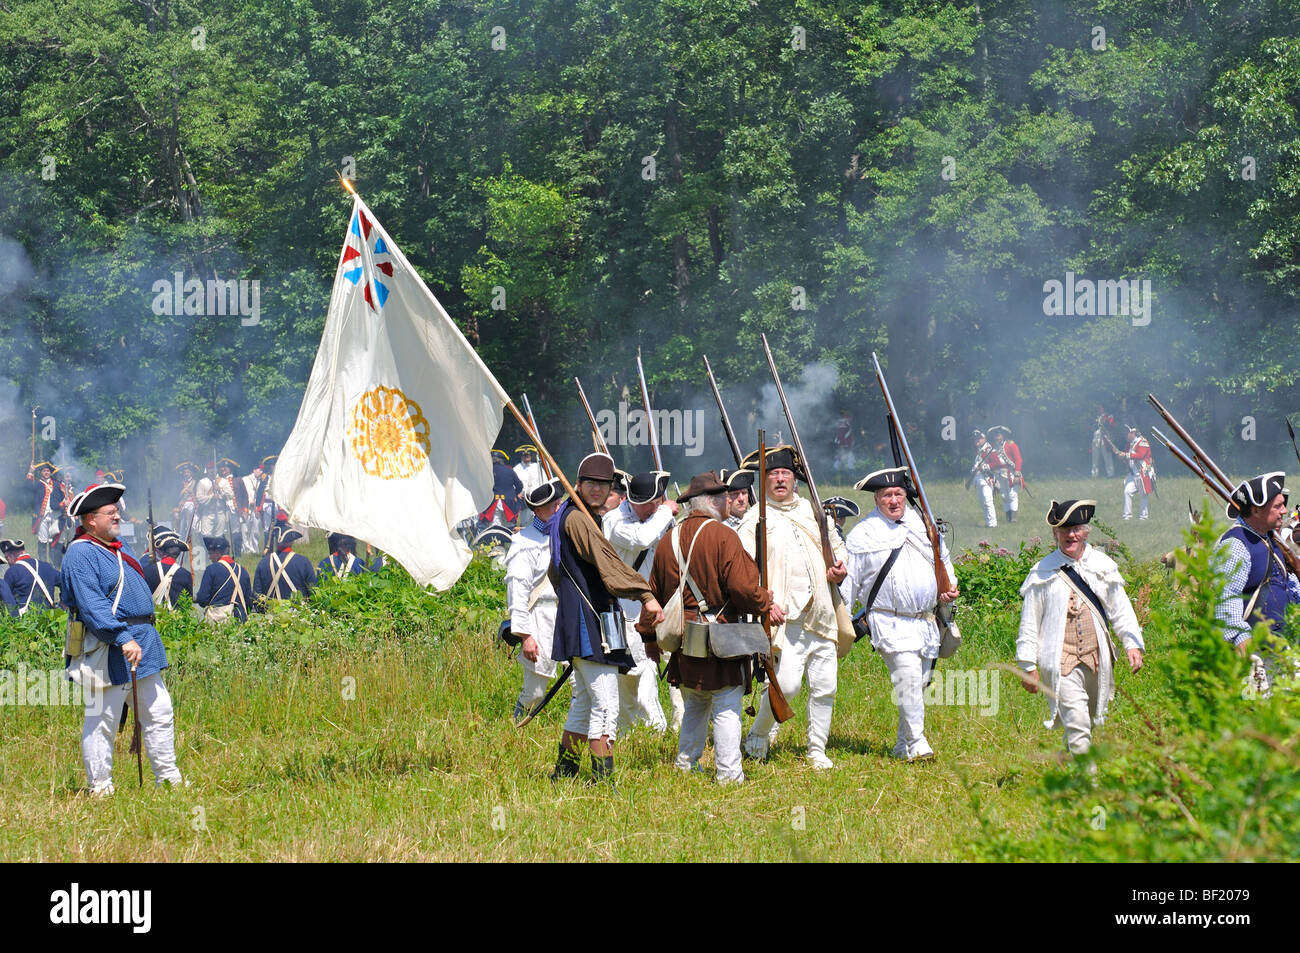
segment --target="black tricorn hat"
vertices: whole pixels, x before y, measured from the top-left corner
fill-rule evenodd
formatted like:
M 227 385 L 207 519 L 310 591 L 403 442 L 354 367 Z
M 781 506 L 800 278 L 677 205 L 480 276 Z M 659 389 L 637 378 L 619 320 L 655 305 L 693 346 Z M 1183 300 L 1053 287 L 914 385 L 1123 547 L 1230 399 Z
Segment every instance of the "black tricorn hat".
M 166 551 L 170 549 L 183 550 L 187 551 L 189 547 L 185 543 L 178 535 L 170 532 L 159 537 L 155 537 L 154 544 L 156 549 Z
M 628 483 L 627 500 L 634 504 L 647 504 L 665 495 L 668 482 L 671 477 L 671 472 L 655 470 L 636 474 Z
M 1225 511 L 1229 519 L 1236 519 L 1241 513 L 1241 507 L 1258 507 L 1268 505 L 1280 492 L 1286 501 L 1289 497 L 1289 491 L 1284 487 L 1285 474 L 1283 470 L 1257 476 L 1241 482 L 1234 490 Z
M 343 533 L 329 533 L 327 539 L 327 547 L 332 552 L 336 552 L 345 546 L 355 551 L 356 545 L 356 541 L 354 537 Z
M 1054 528 L 1088 524 L 1096 511 L 1096 500 L 1069 500 L 1058 502 L 1052 499 L 1046 518 L 1047 524 Z
M 909 496 L 913 495 L 914 491 L 910 478 L 910 473 L 907 467 L 893 467 L 872 472 L 854 485 L 855 490 L 873 492 L 893 487 L 903 488 Z
M 490 455 L 500 457 L 503 462 L 508 463 L 510 459 L 508 453 L 499 448 L 493 448 Z
M 564 487 L 557 478 L 547 482 L 542 483 L 525 493 L 525 501 L 530 508 L 536 509 L 562 497 L 565 492 Z
M 802 461 L 794 447 L 787 445 L 766 448 L 766 469 L 770 470 L 779 468 L 791 470 L 797 479 L 807 482 L 806 474 Z M 759 450 L 754 450 L 741 461 L 744 468 L 755 472 L 759 471 Z
M 693 476 L 686 491 L 676 499 L 679 504 L 702 495 L 712 495 L 726 493 L 729 488 L 719 480 L 715 472 L 711 471 Z
M 69 506 L 68 512 L 70 516 L 81 516 L 92 512 L 104 506 L 115 503 L 121 498 L 125 491 L 125 487 L 117 483 L 102 483 L 84 491 L 74 497 Z
M 860 509 L 857 504 L 843 497 L 835 496 L 822 501 L 823 508 L 831 513 L 835 519 L 846 519 L 850 517 L 860 516 Z
M 475 549 L 497 545 L 510 546 L 513 539 L 513 533 L 508 529 L 502 526 L 490 526 L 474 538 L 471 545 Z
M 222 536 L 214 537 L 204 536 L 203 539 L 204 548 L 210 552 L 228 553 L 229 549 L 229 542 L 226 537 Z
M 998 435 L 1003 436 L 1004 440 L 1011 438 L 1011 431 L 1006 427 L 1002 425 L 996 425 L 989 428 L 988 429 L 987 433 L 990 437 Z
M 615 468 L 615 475 L 612 488 L 614 492 L 622 496 L 626 497 L 628 493 L 628 489 L 632 479 L 632 475 L 623 469 Z
M 175 535 L 174 531 L 171 528 L 164 524 L 156 524 L 152 534 L 155 540 L 168 535 Z
M 25 544 L 23 540 L 13 539 L 0 540 L 0 552 L 7 553 L 21 551 L 25 549 Z
M 279 549 L 290 546 L 298 540 L 303 538 L 303 533 L 286 525 L 287 526 L 277 526 L 272 530 L 274 548 Z
M 729 470 L 725 468 L 718 471 L 719 480 L 727 485 L 729 491 L 736 492 L 752 488 L 755 482 L 755 472 L 748 469 L 735 469 Z

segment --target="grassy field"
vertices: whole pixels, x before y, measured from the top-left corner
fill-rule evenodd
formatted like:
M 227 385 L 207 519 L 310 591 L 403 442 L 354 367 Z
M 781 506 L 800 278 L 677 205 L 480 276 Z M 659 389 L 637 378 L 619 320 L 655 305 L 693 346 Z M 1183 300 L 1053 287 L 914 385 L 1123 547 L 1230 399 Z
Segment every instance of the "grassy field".
M 1012 583 L 986 586 L 979 606 L 960 617 L 966 644 L 940 672 L 989 670 L 998 689 L 980 705 L 946 704 L 927 707 L 927 734 L 939 757 L 934 763 L 907 765 L 889 759 L 897 718 L 884 665 L 863 643 L 843 662 L 828 753 L 836 769 L 816 773 L 804 762 L 805 695 L 767 763 L 746 762 L 747 783 L 720 789 L 710 777 L 680 775 L 671 766 L 676 740 L 639 727 L 620 739 L 616 749 L 617 791 L 549 779 L 568 691 L 526 729 L 515 730 L 509 715 L 521 681 L 520 668 L 492 639 L 503 612 L 499 572 L 478 560 L 449 594 L 423 595 L 394 573 L 326 588 L 307 606 L 275 612 L 236 629 L 206 630 L 180 619 L 163 627 L 173 665 L 165 675 L 176 706 L 178 762 L 193 786 L 171 791 L 136 786 L 125 733 L 119 736 L 112 804 L 86 799 L 79 747 L 79 706 L 0 707 L 0 860 L 117 861 L 413 860 L 924 861 L 1003 856 L 1035 838 L 1111 837 L 1143 826 L 1143 806 L 1107 801 L 1111 835 L 1095 830 L 1098 795 L 1063 801 L 1043 796 L 1059 769 L 1060 732 L 1043 729 L 1044 704 L 994 665 L 1011 661 L 1019 610 Z M 1017 525 L 984 531 L 973 493 L 936 484 L 935 509 L 953 520 L 958 548 L 983 540 L 1010 549 L 1045 530 L 1040 512 L 1051 496 L 1097 495 L 1124 543 L 1144 559 L 1173 547 L 1188 493 L 1169 490 L 1148 524 L 1118 523 L 1118 480 L 1081 488 L 1044 484 Z M 1149 666 L 1136 677 L 1122 670 L 1111 720 L 1101 732 L 1103 784 L 1113 770 L 1109 757 L 1136 750 L 1176 704 L 1175 682 L 1161 674 L 1178 629 L 1149 633 Z M 11 622 L 0 633 L 0 669 L 58 667 L 54 635 Z M 1144 624 L 1153 607 L 1176 607 L 1173 585 L 1164 568 L 1131 564 L 1132 594 Z M 964 586 L 975 574 L 988 583 L 989 566 L 975 561 L 960 569 Z

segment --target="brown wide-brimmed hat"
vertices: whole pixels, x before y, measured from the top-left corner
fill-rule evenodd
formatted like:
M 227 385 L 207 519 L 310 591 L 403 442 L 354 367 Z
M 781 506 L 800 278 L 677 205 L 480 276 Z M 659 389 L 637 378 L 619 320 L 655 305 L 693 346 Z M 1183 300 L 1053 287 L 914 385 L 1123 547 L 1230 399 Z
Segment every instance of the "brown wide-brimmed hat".
M 715 472 L 710 471 L 705 473 L 696 475 L 691 480 L 686 491 L 677 498 L 677 502 L 681 504 L 699 496 L 721 494 L 728 492 L 728 486 L 720 481 Z
M 616 468 L 613 458 L 607 453 L 593 452 L 585 457 L 580 464 L 577 475 L 578 481 L 588 480 L 614 483 Z

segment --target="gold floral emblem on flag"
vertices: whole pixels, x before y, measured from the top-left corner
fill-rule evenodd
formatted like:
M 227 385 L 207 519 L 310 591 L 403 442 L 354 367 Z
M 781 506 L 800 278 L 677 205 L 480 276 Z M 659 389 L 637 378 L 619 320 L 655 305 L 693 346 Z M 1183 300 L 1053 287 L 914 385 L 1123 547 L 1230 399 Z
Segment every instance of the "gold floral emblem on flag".
M 378 386 L 366 392 L 355 404 L 347 430 L 347 435 L 352 451 L 367 473 L 385 480 L 411 477 L 427 465 L 430 448 L 429 425 L 418 404 L 406 396 L 400 389 Z

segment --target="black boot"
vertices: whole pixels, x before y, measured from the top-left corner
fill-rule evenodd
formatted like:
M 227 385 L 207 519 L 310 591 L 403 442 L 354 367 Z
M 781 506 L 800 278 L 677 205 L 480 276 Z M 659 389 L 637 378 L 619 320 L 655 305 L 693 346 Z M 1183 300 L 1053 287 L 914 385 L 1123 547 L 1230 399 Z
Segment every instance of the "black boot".
M 1009 522 L 1013 523 L 1017 522 L 1018 510 L 1012 510 L 1009 514 Z
M 1014 513 L 1010 510 L 1005 510 L 1004 513 L 1005 522 L 1009 524 L 1010 523 L 1014 522 Z
M 613 777 L 614 765 L 613 755 L 602 757 L 592 757 L 592 784 L 608 783 L 611 790 L 616 790 Z
M 560 743 L 558 758 L 555 768 L 549 777 L 553 781 L 577 776 L 579 767 L 579 759 L 577 754 Z

